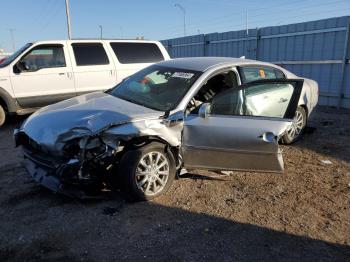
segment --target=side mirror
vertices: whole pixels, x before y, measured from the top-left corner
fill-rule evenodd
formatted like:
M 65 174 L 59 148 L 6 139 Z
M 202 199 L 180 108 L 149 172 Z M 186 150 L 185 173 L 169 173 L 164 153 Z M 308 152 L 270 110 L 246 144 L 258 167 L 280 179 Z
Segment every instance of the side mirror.
M 207 118 L 210 114 L 210 111 L 211 107 L 210 103 L 203 103 L 200 107 L 198 113 L 199 117 L 203 118 Z
M 24 61 L 19 61 L 16 65 L 16 66 L 19 71 L 20 72 L 24 71 L 28 71 L 30 69 L 26 62 Z

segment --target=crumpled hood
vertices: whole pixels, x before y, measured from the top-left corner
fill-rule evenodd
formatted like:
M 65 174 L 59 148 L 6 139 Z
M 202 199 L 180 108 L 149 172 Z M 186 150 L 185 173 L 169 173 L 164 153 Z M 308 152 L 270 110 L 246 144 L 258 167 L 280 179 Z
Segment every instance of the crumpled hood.
M 21 131 L 25 132 L 28 136 L 38 143 L 52 148 L 59 149 L 54 146 L 58 143 L 67 141 L 73 138 L 93 134 L 111 125 L 116 125 L 126 123 L 134 120 L 152 118 L 157 118 L 164 114 L 164 112 L 157 111 L 123 100 L 102 92 L 96 92 L 72 98 L 43 108 L 30 116 L 22 125 Z

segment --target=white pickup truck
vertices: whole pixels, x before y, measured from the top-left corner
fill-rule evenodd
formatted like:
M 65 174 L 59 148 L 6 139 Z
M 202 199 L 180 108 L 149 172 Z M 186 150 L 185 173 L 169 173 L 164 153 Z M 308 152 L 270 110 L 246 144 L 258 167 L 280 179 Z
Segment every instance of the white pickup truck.
M 0 126 L 4 124 L 7 114 L 16 114 L 21 115 L 31 113 L 41 107 L 72 97 L 89 92 L 105 90 L 113 87 L 127 77 L 153 63 L 170 59 L 169 55 L 161 43 L 156 41 L 134 40 L 61 40 L 57 41 L 40 41 L 27 44 L 0 63 Z

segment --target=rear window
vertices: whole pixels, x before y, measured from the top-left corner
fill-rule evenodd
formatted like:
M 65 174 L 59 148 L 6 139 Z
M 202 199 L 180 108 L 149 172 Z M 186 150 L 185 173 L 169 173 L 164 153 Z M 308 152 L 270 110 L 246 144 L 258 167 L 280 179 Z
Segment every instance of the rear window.
M 276 69 L 271 67 L 259 66 L 248 66 L 244 67 L 240 67 L 240 71 L 242 78 L 242 83 L 246 83 L 258 80 L 269 79 L 284 79 L 285 77 L 282 72 Z
M 110 63 L 109 62 L 107 55 L 103 46 L 101 43 L 74 43 L 73 45 L 72 43 L 73 51 L 74 53 L 77 66 L 102 65 L 106 65 Z
M 120 63 L 124 64 L 137 63 L 149 63 L 158 62 L 164 60 L 164 58 L 159 48 L 156 44 L 152 43 L 120 43 L 115 42 L 110 44 L 114 52 Z

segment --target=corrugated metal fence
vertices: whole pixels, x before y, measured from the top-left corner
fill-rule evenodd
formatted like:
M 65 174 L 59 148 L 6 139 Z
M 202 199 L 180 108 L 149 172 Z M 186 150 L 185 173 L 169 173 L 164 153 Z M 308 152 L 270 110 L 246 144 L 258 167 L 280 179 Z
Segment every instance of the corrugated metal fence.
M 246 30 L 218 33 L 204 34 L 172 39 L 162 41 L 172 58 L 183 57 L 206 56 L 215 56 L 238 57 L 244 56 L 247 58 L 270 62 L 281 65 L 295 74 L 316 80 L 319 84 L 320 88 L 320 95 L 319 104 L 324 105 L 345 107 L 350 109 L 350 67 L 349 62 L 350 50 L 350 16 L 279 26 L 267 27 L 256 29 L 248 29 L 248 36 Z

